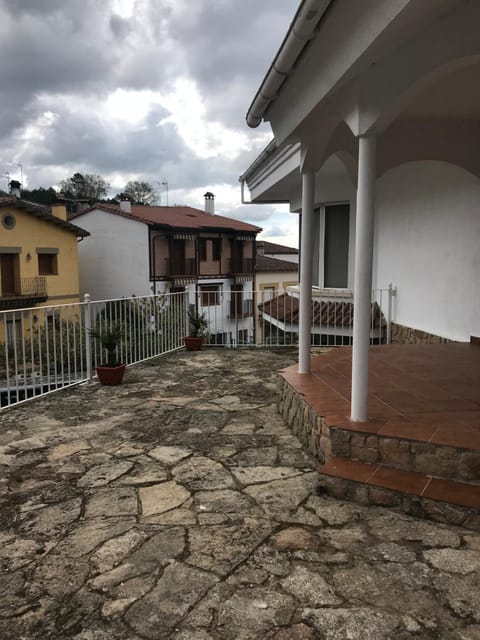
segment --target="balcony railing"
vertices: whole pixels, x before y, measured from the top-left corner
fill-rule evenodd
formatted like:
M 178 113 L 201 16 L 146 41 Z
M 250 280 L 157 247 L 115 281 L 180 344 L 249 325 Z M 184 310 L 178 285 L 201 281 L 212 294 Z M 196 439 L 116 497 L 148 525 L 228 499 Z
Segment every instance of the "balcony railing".
M 15 278 L 12 287 L 2 291 L 0 295 L 2 299 L 6 298 L 10 299 L 15 298 L 47 298 L 47 283 L 45 277 L 30 277 L 28 278 Z
M 165 276 L 193 276 L 197 275 L 196 262 L 195 258 L 187 258 L 182 260 L 178 259 L 165 258 Z
M 230 258 L 228 266 L 229 266 L 229 272 L 232 274 L 253 274 L 253 258 L 248 258 L 236 259 Z

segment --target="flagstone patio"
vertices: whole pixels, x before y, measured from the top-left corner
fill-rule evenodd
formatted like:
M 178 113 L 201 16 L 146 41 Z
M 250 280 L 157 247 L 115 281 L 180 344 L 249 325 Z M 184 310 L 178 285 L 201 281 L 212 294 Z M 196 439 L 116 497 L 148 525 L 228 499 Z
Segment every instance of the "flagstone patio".
M 315 495 L 317 477 L 314 464 L 276 412 L 277 371 L 296 361 L 293 352 L 207 350 L 196 354 L 179 352 L 128 370 L 123 386 L 108 389 L 95 383 L 60 392 L 2 413 L 0 420 L 0 635 L 1 640 L 41 639 L 110 640 L 168 639 L 185 640 L 337 640 L 480 639 L 480 533 L 420 520 L 382 508 L 353 504 Z

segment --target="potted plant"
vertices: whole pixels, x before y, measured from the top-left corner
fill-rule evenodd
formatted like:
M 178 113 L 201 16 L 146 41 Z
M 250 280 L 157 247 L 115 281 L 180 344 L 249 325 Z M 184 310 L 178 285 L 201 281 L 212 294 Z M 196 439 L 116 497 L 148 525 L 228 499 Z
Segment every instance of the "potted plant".
M 199 313 L 194 304 L 190 304 L 188 311 L 188 315 L 189 335 L 184 337 L 185 348 L 190 351 L 196 351 L 201 349 L 204 340 L 208 333 L 208 322 L 204 314 Z
M 124 363 L 118 362 L 117 355 L 118 349 L 123 339 L 122 327 L 119 325 L 113 325 L 109 327 L 93 329 L 90 332 L 92 337 L 100 344 L 103 351 L 106 351 L 107 357 L 105 362 L 96 367 L 97 376 L 101 384 L 106 385 L 117 385 L 122 382 L 126 366 Z

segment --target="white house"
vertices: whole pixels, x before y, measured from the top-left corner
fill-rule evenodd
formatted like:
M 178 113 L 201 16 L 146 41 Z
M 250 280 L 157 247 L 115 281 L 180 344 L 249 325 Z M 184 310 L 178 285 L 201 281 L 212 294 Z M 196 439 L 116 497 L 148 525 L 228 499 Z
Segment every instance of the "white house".
M 79 243 L 80 294 L 89 293 L 93 300 L 97 300 L 185 291 L 190 303 L 196 303 L 209 322 L 210 339 L 213 344 L 228 344 L 247 341 L 253 314 L 253 295 L 255 275 L 255 237 L 261 228 L 236 220 L 214 214 L 214 196 L 209 191 L 205 196 L 205 211 L 186 206 L 154 206 L 132 205 L 127 195 L 123 197 L 119 205 L 97 204 L 70 217 L 80 220 L 90 234 L 89 242 Z
M 413 338 L 419 333 L 462 342 L 480 334 L 480 84 L 478 80 L 480 68 L 480 2 L 457 0 L 302 0 L 280 48 L 247 113 L 247 123 L 254 128 L 263 120 L 271 123 L 274 139 L 240 179 L 249 186 L 253 202 L 289 201 L 292 212 L 301 213 L 300 373 L 309 372 L 309 341 L 312 283 L 322 287 L 345 287 L 354 290 L 354 333 L 352 375 L 352 420 L 365 420 L 367 415 L 369 306 L 371 289 L 394 284 L 398 290 L 395 307 L 396 332 Z

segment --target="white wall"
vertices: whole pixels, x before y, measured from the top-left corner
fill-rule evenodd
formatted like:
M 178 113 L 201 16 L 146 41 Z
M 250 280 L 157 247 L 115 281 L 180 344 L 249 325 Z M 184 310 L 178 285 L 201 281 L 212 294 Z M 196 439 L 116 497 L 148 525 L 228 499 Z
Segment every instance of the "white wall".
M 148 228 L 146 224 L 97 209 L 87 213 L 75 220 L 78 225 L 90 232 L 91 236 L 86 238 L 78 244 L 81 296 L 88 292 L 93 300 L 113 298 L 135 295 L 139 296 L 151 294 L 148 259 Z
M 377 206 L 375 240 L 376 247 L 374 283 L 378 287 L 385 287 L 391 282 L 399 288 L 395 304 L 394 319 L 397 323 L 459 341 L 468 341 L 471 335 L 480 335 L 480 181 L 464 170 L 449 164 L 438 162 L 415 162 L 399 166 L 386 173 L 377 183 Z

